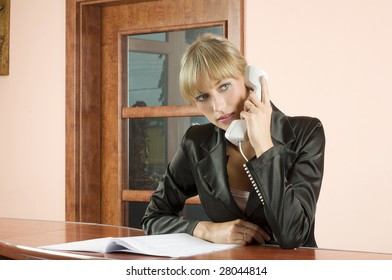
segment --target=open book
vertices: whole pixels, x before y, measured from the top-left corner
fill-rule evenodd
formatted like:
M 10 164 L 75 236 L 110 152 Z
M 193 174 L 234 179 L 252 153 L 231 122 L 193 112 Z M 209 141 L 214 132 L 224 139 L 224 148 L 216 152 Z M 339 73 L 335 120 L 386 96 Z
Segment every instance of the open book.
M 235 244 L 219 244 L 208 242 L 185 233 L 177 233 L 173 234 L 154 235 L 130 237 L 114 238 L 110 237 L 73 242 L 44 246 L 40 247 L 41 249 L 65 251 L 78 251 L 104 253 L 122 252 L 167 257 L 183 257 L 213 252 L 233 248 L 239 246 Z

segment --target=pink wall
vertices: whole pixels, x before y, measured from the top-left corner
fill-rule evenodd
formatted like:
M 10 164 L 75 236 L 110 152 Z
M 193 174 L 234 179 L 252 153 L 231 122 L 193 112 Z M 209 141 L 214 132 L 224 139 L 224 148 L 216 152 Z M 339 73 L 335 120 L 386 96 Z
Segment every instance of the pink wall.
M 10 76 L 0 76 L 0 217 L 9 217 L 63 220 L 65 216 L 65 182 L 65 41 L 65 0 L 36 0 L 32 1 L 20 0 L 11 0 L 10 43 Z
M 389 146 L 392 141 L 392 119 L 390 115 L 392 99 L 392 52 L 391 19 L 392 2 L 388 0 L 343 0 L 316 1 L 312 0 L 262 0 L 246 0 L 246 51 L 249 62 L 261 66 L 269 73 L 271 98 L 287 115 L 308 115 L 320 117 L 324 125 L 327 139 L 325 177 L 318 207 L 316 233 L 320 247 L 387 252 L 392 252 L 392 229 L 391 202 L 392 192 L 390 176 L 392 172 L 392 151 Z
M 390 34 L 392 2 L 388 0 L 333 0 L 325 1 L 303 0 L 246 0 L 246 53 L 250 63 L 261 66 L 269 73 L 271 98 L 287 115 L 309 115 L 319 117 L 324 124 L 327 138 L 325 177 L 317 214 L 316 233 L 320 247 L 342 249 L 375 251 L 392 253 L 392 224 L 390 200 L 392 196 L 389 180 L 392 152 L 384 143 L 392 143 L 392 123 L 389 115 L 392 89 L 391 79 L 387 75 L 392 75 L 392 40 Z M 65 101 L 65 0 L 12 0 L 11 19 L 11 67 L 9 76 L 0 76 L 0 217 L 9 217 L 60 220 L 64 220 Z

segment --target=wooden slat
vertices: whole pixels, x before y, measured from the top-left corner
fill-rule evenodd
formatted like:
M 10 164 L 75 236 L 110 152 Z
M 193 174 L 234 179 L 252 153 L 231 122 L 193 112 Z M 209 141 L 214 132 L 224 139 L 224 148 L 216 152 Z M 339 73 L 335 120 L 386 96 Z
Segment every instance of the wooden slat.
M 100 84 L 96 82 L 101 80 L 100 74 L 101 70 L 100 49 L 96 47 L 96 42 L 100 42 L 100 28 L 101 24 L 100 9 L 93 6 L 86 7 L 79 9 L 74 1 L 67 1 L 67 35 L 66 50 L 67 54 L 66 73 L 66 162 L 66 220 L 71 221 L 100 222 L 101 197 L 100 170 L 101 131 L 100 126 L 101 113 L 100 94 Z M 79 37 L 84 37 L 81 42 L 77 41 Z M 76 66 L 79 71 L 75 73 Z
M 155 191 L 145 190 L 123 190 L 122 195 L 122 200 L 125 201 L 130 202 L 128 201 L 137 202 L 148 202 L 150 201 L 150 197 L 153 193 Z M 190 204 L 194 205 L 196 204 L 200 204 L 200 201 L 199 196 L 189 198 L 186 202 L 186 204 Z
M 147 118 L 170 117 L 179 117 L 200 116 L 202 115 L 195 105 L 186 105 L 184 106 L 164 106 L 142 107 L 126 107 L 122 108 L 122 118 Z

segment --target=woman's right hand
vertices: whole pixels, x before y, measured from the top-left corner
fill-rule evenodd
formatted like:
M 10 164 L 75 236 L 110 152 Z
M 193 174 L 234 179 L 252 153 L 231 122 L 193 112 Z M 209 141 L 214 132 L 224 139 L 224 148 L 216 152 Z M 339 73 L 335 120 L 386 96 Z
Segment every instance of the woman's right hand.
M 193 232 L 193 236 L 215 243 L 228 244 L 238 244 L 245 245 L 250 243 L 254 240 L 259 243 L 264 244 L 265 242 L 270 240 L 270 236 L 261 228 L 258 225 L 239 219 L 231 221 L 220 223 L 209 222 L 207 221 L 202 221 L 197 224 Z
M 264 76 L 260 78 L 261 88 L 261 99 L 253 92 L 250 93 L 248 97 L 244 103 L 244 111 L 241 112 L 241 118 L 246 120 L 247 126 L 247 132 L 249 140 L 255 152 L 257 157 L 261 156 L 265 152 L 272 147 L 273 147 L 273 143 L 271 133 L 271 123 L 272 111 L 273 111 L 269 96 L 268 86 L 267 81 Z

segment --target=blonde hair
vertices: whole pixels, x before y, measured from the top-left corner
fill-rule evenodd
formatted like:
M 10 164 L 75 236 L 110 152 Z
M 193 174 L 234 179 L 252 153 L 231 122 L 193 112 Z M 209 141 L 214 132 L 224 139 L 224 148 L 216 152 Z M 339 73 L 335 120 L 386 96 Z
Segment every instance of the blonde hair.
M 211 81 L 229 78 L 238 78 L 243 75 L 247 64 L 246 60 L 237 47 L 225 38 L 214 34 L 203 34 L 190 45 L 185 52 L 182 58 L 181 64 L 181 68 L 179 76 L 179 84 L 181 93 L 185 101 L 189 103 L 194 103 L 197 96 L 210 86 Z

